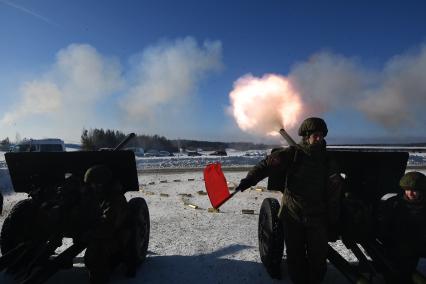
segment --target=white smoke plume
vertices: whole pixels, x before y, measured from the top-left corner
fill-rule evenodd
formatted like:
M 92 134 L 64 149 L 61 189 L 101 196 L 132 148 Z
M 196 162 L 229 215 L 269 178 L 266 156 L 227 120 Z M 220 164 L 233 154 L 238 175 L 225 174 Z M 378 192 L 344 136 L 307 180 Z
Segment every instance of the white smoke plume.
M 295 65 L 290 74 L 290 78 L 295 87 L 301 94 L 308 114 L 319 115 L 329 111 L 333 111 L 341 107 L 346 108 L 351 108 L 360 112 L 371 121 L 390 131 L 400 130 L 406 127 L 424 127 L 426 120 L 426 115 L 423 109 L 426 102 L 426 82 L 425 78 L 426 70 L 426 46 L 423 46 L 415 52 L 406 53 L 396 56 L 388 61 L 382 70 L 374 70 L 364 67 L 355 59 L 325 52 L 314 55 L 310 61 Z
M 315 116 L 322 116 L 327 113 L 344 109 L 355 111 L 360 113 L 374 124 L 379 125 L 390 133 L 416 128 L 424 132 L 426 121 L 426 113 L 424 109 L 426 101 L 426 45 L 414 51 L 398 55 L 386 62 L 382 70 L 375 70 L 363 66 L 358 60 L 329 52 L 321 52 L 314 55 L 307 61 L 295 64 L 287 77 L 282 76 L 292 88 L 296 97 L 300 99 L 300 110 L 297 114 L 298 124 L 304 117 Z M 241 80 L 247 80 L 246 75 L 236 81 L 234 89 L 230 94 L 231 110 L 240 128 L 245 131 L 253 133 L 261 134 L 262 130 L 267 131 L 276 126 L 272 118 L 282 106 L 273 99 L 258 100 L 251 105 L 246 105 L 245 111 L 237 110 L 233 96 L 238 89 Z M 243 127 L 240 122 L 242 116 L 237 113 L 243 113 L 252 120 L 265 122 L 266 125 L 259 124 L 252 128 Z M 283 104 L 288 104 L 287 94 L 281 90 L 281 97 Z M 265 117 L 268 113 L 271 121 L 267 121 Z M 260 78 L 249 78 L 254 82 Z M 251 89 L 261 95 L 260 90 Z M 271 76 L 267 74 L 263 78 Z
M 33 82 L 28 82 L 21 86 L 22 101 L 16 108 L 13 112 L 9 112 L 4 115 L 1 121 L 5 124 L 12 124 L 19 119 L 23 117 L 28 116 L 35 114 L 41 114 L 54 112 L 61 108 L 62 104 L 62 96 L 61 92 L 56 85 L 51 82 L 47 81 L 31 81 Z
M 365 113 L 367 117 L 392 130 L 398 130 L 402 127 L 406 126 L 408 127 L 412 126 L 417 128 L 424 134 L 426 123 L 426 114 L 425 110 L 426 102 L 426 45 L 424 45 L 416 52 L 411 52 L 392 58 L 386 65 L 381 75 L 380 82 L 377 88 L 367 89 L 365 98 L 358 105 L 359 109 Z
M 188 107 L 200 81 L 210 72 L 222 69 L 222 47 L 219 41 L 207 41 L 200 45 L 191 36 L 169 42 L 165 41 L 147 48 L 137 55 L 131 57 L 131 64 L 123 71 L 119 59 L 103 56 L 93 47 L 86 44 L 73 44 L 59 51 L 54 62 L 47 71 L 36 79 L 22 83 L 15 104 L 0 117 L 0 127 L 14 127 L 18 132 L 24 125 L 26 129 L 34 129 L 34 132 L 24 133 L 25 136 L 37 137 L 50 136 L 59 136 L 77 141 L 83 127 L 116 127 L 148 130 L 147 126 L 150 120 L 153 129 L 158 133 L 159 125 L 167 129 L 170 122 L 177 123 L 180 119 L 184 125 L 187 121 L 196 121 Z M 104 115 L 107 111 L 109 116 Z M 102 109 L 106 106 L 107 110 Z
M 1 119 L 2 125 L 11 125 L 26 119 L 30 121 L 35 117 L 47 118 L 50 122 L 40 127 L 41 132 L 45 131 L 46 135 L 50 133 L 59 133 L 68 137 L 79 137 L 82 127 L 93 114 L 93 107 L 96 102 L 118 90 L 123 85 L 120 66 L 116 60 L 104 57 L 95 50 L 92 46 L 84 44 L 73 44 L 57 53 L 55 62 L 48 71 L 37 80 L 23 83 L 20 89 L 20 99 L 10 112 L 5 113 Z
M 162 123 L 164 116 L 170 115 L 170 112 L 176 112 L 175 120 L 183 111 L 183 106 L 194 93 L 199 82 L 208 72 L 221 70 L 222 66 L 221 55 L 222 49 L 220 41 L 208 42 L 207 40 L 202 46 L 198 46 L 197 42 L 191 36 L 171 42 L 164 42 L 158 45 L 148 48 L 139 56 L 134 61 L 133 81 L 127 95 L 121 101 L 121 107 L 125 112 L 129 120 L 137 123 L 142 122 L 146 123 L 155 121 L 157 125 Z
M 363 86 L 365 78 L 355 60 L 338 55 L 325 52 L 313 55 L 307 62 L 296 64 L 291 71 L 289 77 L 294 87 L 302 96 L 304 103 L 304 115 L 307 116 L 321 114 L 339 107 L 340 106 L 350 104 L 359 99 L 363 91 Z
M 259 135 L 276 135 L 278 130 L 283 127 L 287 129 L 295 126 L 299 119 L 301 108 L 301 103 L 300 96 L 294 91 L 287 78 L 278 75 L 268 74 L 261 78 L 257 78 L 250 75 L 246 75 L 239 79 L 234 83 L 234 87 L 230 95 L 231 104 L 230 111 L 235 118 L 238 125 L 242 130 Z

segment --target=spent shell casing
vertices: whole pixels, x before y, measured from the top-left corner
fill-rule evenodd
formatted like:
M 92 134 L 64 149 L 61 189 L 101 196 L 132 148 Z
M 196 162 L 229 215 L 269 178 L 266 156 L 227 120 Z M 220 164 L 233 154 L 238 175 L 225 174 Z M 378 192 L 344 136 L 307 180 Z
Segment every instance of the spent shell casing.
M 217 208 L 218 209 L 214 208 L 208 208 L 208 212 L 213 213 L 218 213 L 221 211 Z

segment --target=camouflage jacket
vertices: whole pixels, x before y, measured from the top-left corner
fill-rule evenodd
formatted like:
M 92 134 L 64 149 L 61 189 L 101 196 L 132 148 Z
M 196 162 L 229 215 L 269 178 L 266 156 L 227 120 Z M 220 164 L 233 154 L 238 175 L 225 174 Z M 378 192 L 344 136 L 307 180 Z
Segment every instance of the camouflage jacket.
M 384 242 L 387 245 L 393 246 L 395 244 L 402 242 L 408 242 L 415 246 L 423 246 L 423 251 L 425 251 L 424 245 L 426 244 L 426 203 L 424 200 L 420 202 L 415 202 L 409 201 L 404 198 L 403 194 L 400 194 L 385 201 L 382 205 L 379 211 L 378 220 L 379 236 Z
M 336 198 L 330 194 L 327 185 L 328 179 L 333 173 L 337 173 L 337 166 L 329 157 L 326 151 L 315 152 L 311 152 L 306 148 L 306 152 L 294 147 L 276 150 L 260 162 L 250 171 L 245 179 L 244 183 L 251 186 L 256 184 L 265 177 L 269 177 L 268 189 L 281 190 L 283 193 L 282 204 L 282 208 L 287 211 L 290 215 L 299 220 L 310 217 L 328 215 L 333 219 L 338 217 L 336 212 L 337 208 L 330 208 L 338 206 Z M 271 180 L 280 180 L 279 185 Z M 334 205 L 330 206 L 332 202 L 329 201 L 334 201 Z M 302 148 L 307 145 L 300 144 Z M 330 222 L 335 222 L 338 220 L 334 220 Z

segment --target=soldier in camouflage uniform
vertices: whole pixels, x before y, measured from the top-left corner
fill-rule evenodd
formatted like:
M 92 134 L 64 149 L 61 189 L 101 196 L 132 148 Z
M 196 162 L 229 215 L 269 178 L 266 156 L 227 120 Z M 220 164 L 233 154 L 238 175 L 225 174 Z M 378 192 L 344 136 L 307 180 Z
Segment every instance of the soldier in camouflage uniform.
M 118 182 L 113 180 L 112 173 L 109 168 L 103 165 L 97 165 L 88 169 L 85 175 L 84 180 L 88 187 L 87 190 L 94 190 L 98 202 L 100 213 L 99 219 L 94 228 L 87 234 L 88 246 L 84 257 L 86 266 L 90 273 L 90 279 L 91 283 L 108 283 L 110 272 L 123 258 L 122 252 L 125 251 L 125 244 L 129 234 L 128 230 L 124 229 L 125 222 L 127 217 L 127 203 L 121 187 Z
M 322 281 L 326 272 L 326 266 L 328 235 L 327 230 L 329 223 L 337 223 L 338 213 L 337 202 L 331 207 L 333 198 L 337 201 L 336 197 L 330 198 L 327 188 L 327 183 L 330 179 L 336 183 L 340 182 L 340 175 L 336 174 L 336 168 L 328 157 L 324 138 L 328 131 L 325 121 L 320 118 L 311 117 L 303 121 L 297 134 L 303 138 L 299 144 L 300 148 L 292 147 L 274 152 L 256 165 L 240 183 L 237 189 L 242 191 L 256 184 L 261 180 L 277 171 L 286 176 L 286 182 L 282 200 L 282 205 L 279 214 L 284 226 L 284 236 L 286 247 L 288 269 L 291 280 L 295 283 L 318 283 Z
M 420 257 L 426 257 L 426 176 L 419 172 L 408 172 L 400 180 L 401 193 L 385 201 L 381 209 L 381 213 L 379 216 L 380 239 L 383 243 L 386 253 L 394 264 L 394 268 L 398 271 L 398 275 L 388 275 L 386 280 L 390 283 L 412 283 L 412 275 L 415 271 Z

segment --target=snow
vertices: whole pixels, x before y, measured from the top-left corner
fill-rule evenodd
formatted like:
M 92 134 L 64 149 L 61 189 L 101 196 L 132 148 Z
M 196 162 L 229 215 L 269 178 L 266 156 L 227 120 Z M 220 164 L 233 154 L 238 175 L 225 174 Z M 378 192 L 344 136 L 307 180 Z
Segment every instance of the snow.
M 141 191 L 126 193 L 127 200 L 134 197 L 143 197 L 147 201 L 150 213 L 151 231 L 147 260 L 137 272 L 136 278 L 131 279 L 125 278 L 119 269 L 113 273 L 111 283 L 282 283 L 290 283 L 286 271 L 285 258 L 282 265 L 284 279 L 280 281 L 273 280 L 269 277 L 260 260 L 257 238 L 258 215 L 262 201 L 266 198 L 271 197 L 280 200 L 282 195 L 278 192 L 258 191 L 253 189 L 237 194 L 221 207 L 221 213 L 210 213 L 206 210 L 211 207 L 207 195 L 200 195 L 197 191 L 205 191 L 202 171 L 198 170 L 175 172 L 164 170 L 140 172 L 139 180 Z M 88 283 L 88 275 L 81 256 L 75 259 L 74 268 L 57 273 L 48 283 Z M 26 194 L 13 192 L 7 169 L 3 167 L 0 172 L 0 186 L 5 195 L 3 214 L 0 218 L 0 226 L 12 207 L 20 200 L 26 198 Z M 177 167 L 183 169 L 197 160 L 200 167 L 211 160 L 203 157 L 177 157 L 181 163 L 176 162 L 176 166 L 167 166 L 160 164 L 156 158 L 138 159 L 138 166 L 144 168 L 164 168 Z M 345 283 L 345 277 L 331 265 L 329 265 L 325 283 Z M 236 184 L 246 175 L 247 171 L 224 171 L 229 184 Z M 332 245 L 343 257 L 352 262 L 357 259 L 338 241 Z M 213 157 L 210 159 L 236 161 L 238 157 L 243 158 L 244 154 L 225 157 Z M 4 274 L 0 273 L 0 283 L 10 284 L 15 282 Z M 422 260 L 419 267 L 422 272 L 426 273 L 426 261 Z M 243 209 L 255 210 L 253 215 L 242 214 Z M 183 203 L 190 203 L 200 208 L 194 210 Z M 258 184 L 259 187 L 266 187 L 266 179 Z M 382 279 L 377 278 L 375 283 L 383 283 Z M 160 196 L 160 193 L 168 194 L 168 197 Z M 173 160 L 172 156 L 164 160 Z M 191 193 L 191 197 L 182 195 Z M 60 250 L 66 249 L 64 245 Z M 144 161 L 149 160 L 151 164 Z M 426 174 L 426 170 L 421 171 Z

